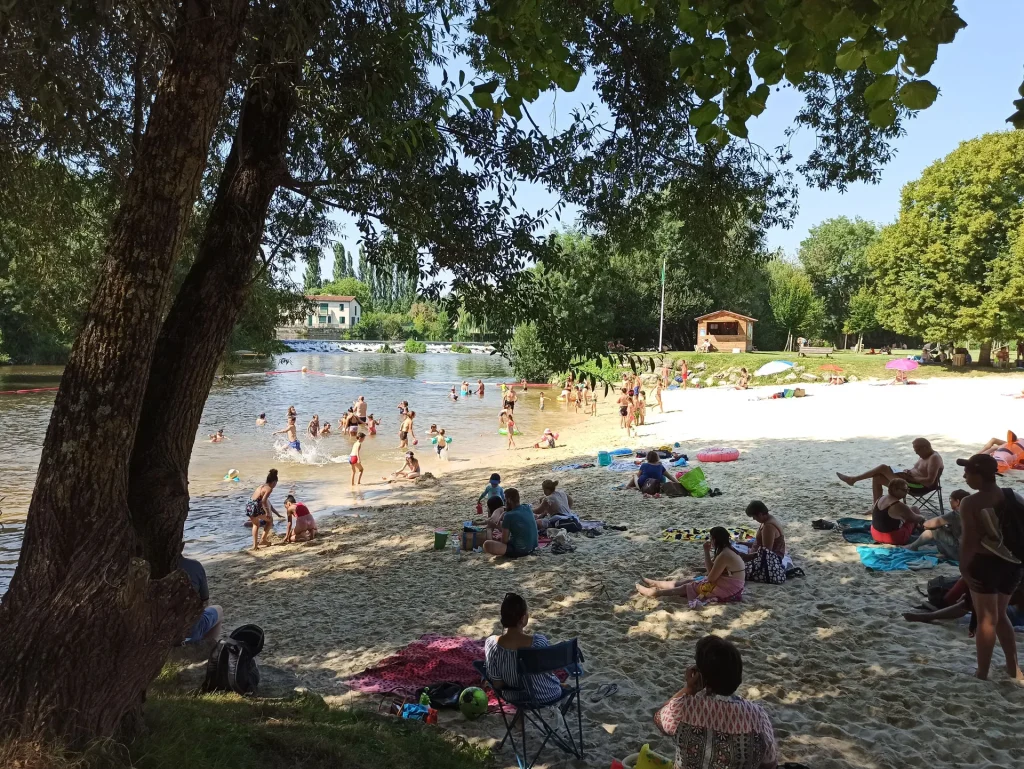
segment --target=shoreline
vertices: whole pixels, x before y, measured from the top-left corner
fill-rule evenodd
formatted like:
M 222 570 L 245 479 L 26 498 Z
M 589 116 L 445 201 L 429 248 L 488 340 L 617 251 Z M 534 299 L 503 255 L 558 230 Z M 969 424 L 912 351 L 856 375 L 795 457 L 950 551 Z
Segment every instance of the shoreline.
M 206 559 L 213 601 L 225 607 L 225 629 L 254 621 L 268 632 L 261 663 L 285 669 L 332 702 L 374 709 L 382 697 L 347 691 L 344 681 L 428 632 L 481 638 L 497 630 L 498 605 L 508 589 L 524 594 L 530 604 L 533 629 L 556 641 L 578 636 L 587 656 L 583 713 L 589 753 L 584 766 L 604 767 L 648 742 L 660 753 L 671 754 L 670 741 L 656 732 L 650 717 L 680 686 L 696 640 L 710 631 L 731 637 L 745 657 L 742 695 L 763 703 L 772 719 L 784 760 L 804 762 L 818 769 L 901 766 L 928 769 L 946 764 L 953 751 L 971 765 L 1009 766 L 1020 762 L 1019 723 L 1024 714 L 1024 691 L 997 676 L 1002 660 L 997 646 L 991 683 L 974 681 L 974 644 L 957 624 L 907 625 L 900 614 L 921 601 L 916 589 L 933 576 L 957 573 L 947 563 L 927 572 L 868 573 L 853 548 L 836 533 L 811 530 L 811 519 L 864 515 L 870 506 L 870 488 L 847 488 L 834 475 L 911 457 L 910 439 L 930 437 L 945 461 L 944 494 L 962 485 L 954 459 L 972 453 L 988 438 L 1024 424 L 1024 401 L 999 396 L 1024 386 L 1021 379 L 932 380 L 918 387 L 806 385 L 807 398 L 759 402 L 752 393 L 719 388 L 665 393 L 665 415 L 651 411 L 637 441 L 625 442 L 612 403 L 602 399 L 598 416 L 564 431 L 556 450 L 494 451 L 446 470 L 435 485 L 398 502 L 375 506 L 370 517 L 323 520 L 323 536 L 313 543 L 227 553 Z M 657 540 L 665 527 L 745 524 L 744 507 L 753 498 L 761 498 L 783 523 L 793 558 L 807 573 L 783 586 L 747 585 L 744 602 L 691 611 L 684 602 L 634 596 L 633 583 L 641 576 L 690 576 L 703 559 L 700 546 Z M 433 550 L 433 530 L 472 518 L 472 507 L 491 470 L 533 502 L 546 476 L 574 495 L 580 516 L 627 526 L 594 539 L 572 536 L 577 552 L 501 562 L 482 555 Z M 595 461 L 597 448 L 654 446 L 679 440 L 691 458 L 708 445 L 736 446 L 742 454 L 737 462 L 702 466 L 723 497 L 644 499 L 637 493 L 610 490 L 626 476 L 600 468 L 553 473 L 550 468 L 573 461 Z M 501 721 L 493 716 L 469 723 L 457 714 L 443 714 L 443 726 L 474 740 L 501 739 Z M 618 694 L 592 705 L 588 698 L 603 683 L 617 683 Z M 1024 471 L 1002 480 L 1024 491 Z M 509 752 L 501 752 L 496 765 L 515 765 Z

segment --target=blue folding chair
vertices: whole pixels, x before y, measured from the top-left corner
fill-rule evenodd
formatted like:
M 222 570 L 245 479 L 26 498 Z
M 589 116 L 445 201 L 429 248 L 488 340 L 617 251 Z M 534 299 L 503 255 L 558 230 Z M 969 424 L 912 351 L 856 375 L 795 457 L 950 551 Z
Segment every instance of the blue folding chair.
M 565 753 L 581 760 L 584 756 L 580 682 L 581 666 L 584 658 L 579 648 L 577 638 L 548 647 L 520 649 L 516 654 L 517 672 L 520 680 L 526 685 L 522 688 L 499 687 L 490 676 L 483 661 L 474 662 L 474 666 L 496 693 L 506 731 L 498 750 L 510 741 L 520 769 L 531 769 L 549 742 L 554 744 Z M 531 676 L 565 670 L 570 674 L 572 685 L 563 685 L 563 690 L 557 698 L 542 701 L 531 684 Z M 541 732 L 542 741 L 531 759 L 528 753 L 526 727 L 528 722 Z M 543 710 L 556 707 L 560 723 L 548 723 L 554 720 L 544 715 Z M 576 734 L 566 716 L 573 707 L 576 711 Z M 515 707 L 515 715 L 509 720 L 507 706 Z M 514 732 L 518 723 L 519 729 L 518 742 Z M 511 692 L 515 692 L 514 701 L 507 699 Z

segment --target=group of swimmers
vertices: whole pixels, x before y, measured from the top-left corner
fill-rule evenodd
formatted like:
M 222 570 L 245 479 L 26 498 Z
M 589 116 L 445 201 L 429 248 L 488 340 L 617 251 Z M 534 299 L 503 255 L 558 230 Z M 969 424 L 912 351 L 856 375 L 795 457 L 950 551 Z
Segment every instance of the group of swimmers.
M 471 394 L 470 383 L 464 379 L 458 392 L 456 392 L 456 386 L 452 387 L 449 393 L 448 398 L 453 401 L 458 401 L 459 397 L 467 397 Z M 475 392 L 477 396 L 482 398 L 485 393 L 485 385 L 483 381 L 478 378 L 475 388 Z M 501 386 L 504 390 L 504 385 Z

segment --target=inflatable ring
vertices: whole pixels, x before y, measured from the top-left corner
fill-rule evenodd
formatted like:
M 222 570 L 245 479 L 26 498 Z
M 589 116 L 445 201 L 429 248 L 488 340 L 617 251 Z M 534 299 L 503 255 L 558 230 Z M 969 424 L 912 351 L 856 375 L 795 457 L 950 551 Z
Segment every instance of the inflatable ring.
M 498 434 L 503 435 L 508 435 L 508 433 L 507 428 L 501 428 L 498 430 Z M 522 434 L 518 429 L 516 430 L 515 430 L 513 434 L 516 435 L 520 435 Z
M 739 459 L 739 449 L 731 448 L 713 447 L 715 448 L 707 448 L 702 450 L 697 453 L 697 459 L 702 462 L 730 462 Z

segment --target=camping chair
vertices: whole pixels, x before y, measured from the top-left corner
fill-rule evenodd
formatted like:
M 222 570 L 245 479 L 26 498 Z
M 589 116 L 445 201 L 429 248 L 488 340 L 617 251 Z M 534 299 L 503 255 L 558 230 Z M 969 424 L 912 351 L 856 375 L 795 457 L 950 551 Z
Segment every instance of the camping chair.
M 920 484 L 908 482 L 908 495 L 922 510 L 927 509 L 935 513 L 940 516 L 944 515 L 944 499 L 941 484 L 941 476 L 936 481 L 934 486 L 926 487 Z
M 505 735 L 498 747 L 500 751 L 506 741 L 510 741 L 520 769 L 531 769 L 550 740 L 562 750 L 580 760 L 584 757 L 582 725 L 580 678 L 581 671 L 580 664 L 584 659 L 578 645 L 578 638 L 547 647 L 521 649 L 516 652 L 518 676 L 525 684 L 525 688 L 516 689 L 518 702 L 509 702 L 505 697 L 512 689 L 499 689 L 490 677 L 483 661 L 474 661 L 474 666 L 495 692 L 506 729 Z M 566 670 L 571 675 L 572 687 L 564 687 L 558 699 L 541 701 L 532 687 L 530 675 Z M 541 732 L 543 739 L 531 759 L 527 750 L 526 721 Z M 576 735 L 566 715 L 574 705 L 577 713 Z M 543 711 L 549 708 L 557 710 L 556 718 L 552 718 L 550 711 L 546 719 Z M 506 706 L 515 707 L 515 714 L 510 721 Z M 518 723 L 519 729 L 518 741 L 514 732 Z

